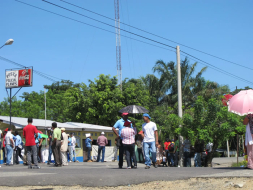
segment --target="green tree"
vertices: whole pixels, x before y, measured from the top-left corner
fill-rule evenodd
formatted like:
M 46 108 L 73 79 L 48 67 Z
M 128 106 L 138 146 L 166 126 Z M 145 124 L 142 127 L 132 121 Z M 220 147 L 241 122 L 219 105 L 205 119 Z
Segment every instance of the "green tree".
M 95 79 L 95 82 L 91 81 L 90 80 L 89 89 L 90 93 L 89 94 L 89 105 L 88 110 L 86 114 L 87 121 L 90 123 L 101 125 L 109 126 L 113 126 L 118 115 L 118 111 L 123 107 L 126 106 L 121 102 L 123 102 L 123 98 L 124 98 L 121 92 L 121 91 L 117 85 L 117 81 L 116 77 L 110 78 L 110 76 L 108 75 L 103 75 L 103 74 L 99 76 L 99 79 Z
M 184 114 L 183 119 L 183 126 L 181 130 L 178 130 L 185 136 L 189 136 L 189 137 L 193 145 L 196 139 L 202 140 L 206 145 L 209 141 L 213 143 L 213 148 L 211 153 L 207 157 L 207 161 L 209 167 L 211 164 L 215 150 L 220 146 L 222 142 L 226 140 L 235 136 L 237 130 L 245 130 L 245 126 L 242 123 L 241 117 L 229 112 L 228 111 L 227 107 L 223 106 L 221 99 L 223 98 L 216 99 L 212 98 L 206 101 L 203 97 L 199 96 L 196 101 L 194 106 L 193 115 L 189 114 Z

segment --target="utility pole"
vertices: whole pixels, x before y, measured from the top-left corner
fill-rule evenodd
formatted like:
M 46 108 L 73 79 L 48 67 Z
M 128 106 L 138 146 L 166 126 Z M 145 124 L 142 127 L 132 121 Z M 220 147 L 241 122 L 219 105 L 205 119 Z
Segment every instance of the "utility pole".
M 238 164 L 238 158 L 239 154 L 238 156 L 239 152 L 239 136 L 237 131 L 237 166 Z M 237 85 L 236 87 L 236 94 L 237 92 Z
M 181 73 L 180 56 L 180 50 L 179 46 L 176 47 L 177 57 L 177 78 L 178 94 L 178 115 L 181 119 L 182 117 L 182 89 L 181 84 L 182 86 L 181 81 Z M 183 138 L 180 134 L 179 139 L 179 145 L 180 149 L 179 154 L 179 166 L 182 167 L 183 165 L 183 148 L 182 144 L 183 142 Z M 182 127 L 181 125 L 178 127 Z

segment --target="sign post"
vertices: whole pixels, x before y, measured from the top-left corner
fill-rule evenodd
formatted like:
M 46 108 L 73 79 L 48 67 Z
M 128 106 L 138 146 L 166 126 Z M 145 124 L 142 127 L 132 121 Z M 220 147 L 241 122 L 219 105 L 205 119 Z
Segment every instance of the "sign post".
M 12 98 L 19 92 L 22 87 L 32 87 L 33 83 L 33 67 L 26 67 L 23 69 L 19 69 L 15 70 L 11 69 L 6 70 L 5 77 L 5 85 L 6 89 L 8 96 L 10 99 L 10 126 L 11 128 L 12 111 L 11 113 L 12 103 Z M 19 89 L 12 97 L 12 88 L 19 88 Z M 10 89 L 10 96 L 9 96 L 7 88 L 8 89 Z

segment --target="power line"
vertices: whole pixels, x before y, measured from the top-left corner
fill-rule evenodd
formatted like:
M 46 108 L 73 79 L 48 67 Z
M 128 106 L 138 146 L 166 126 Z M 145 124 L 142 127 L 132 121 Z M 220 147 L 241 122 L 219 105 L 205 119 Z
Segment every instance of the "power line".
M 190 54 L 180 50 L 181 53 L 187 55 L 185 56 L 193 57 L 188 59 L 190 59 L 194 58 L 195 60 L 196 61 L 205 65 L 211 66 L 209 67 L 211 68 L 226 75 L 230 76 L 239 80 L 245 82 L 252 84 L 253 84 L 253 82 L 247 80 L 231 73 L 217 67 L 211 64 L 196 57 Z
M 42 1 L 52 5 L 68 11 L 79 15 L 95 21 L 111 27 L 122 30 L 123 31 L 134 35 L 150 41 L 166 46 L 171 48 L 176 49 L 175 47 L 171 46 L 155 40 L 151 39 L 135 33 L 128 31 L 124 29 L 121 29 L 112 25 L 101 21 L 90 17 L 77 12 L 66 8 L 50 2 L 45 0 L 42 0 Z
M 137 27 L 135 27 L 129 24 L 123 23 L 125 22 L 121 22 L 119 23 L 130 27 L 143 32 L 157 37 L 174 43 L 185 47 L 193 50 L 207 55 L 221 60 L 226 62 L 231 63 L 238 66 L 243 67 L 247 69 L 253 70 L 253 68 L 250 68 L 246 66 L 236 63 L 220 57 L 205 52 L 191 47 L 175 41 L 169 39 L 155 34 L 139 28 Z M 106 16 L 90 10 L 85 8 L 68 2 L 63 0 L 59 0 L 65 3 L 73 6 L 84 10 L 91 13 L 95 14 L 108 19 L 114 21 L 116 21 L 115 20 L 111 18 Z
M 53 82 L 55 82 L 57 81 L 52 78 L 55 78 L 61 80 L 63 80 L 58 78 L 57 78 L 47 74 L 41 72 L 36 70 L 33 70 L 33 72 L 44 78 L 45 78 Z M 25 67 L 23 68 L 27 67 L 23 65 L 10 60 L 1 56 L 0 55 L 0 60 L 7 62 L 8 62 L 15 65 L 19 67 Z M 52 77 L 49 77 L 50 76 Z
M 23 4 L 27 5 L 34 8 L 39 9 L 52 14 L 68 19 L 85 25 L 95 28 L 111 33 L 115 35 L 115 32 L 110 31 L 106 29 L 89 24 L 82 21 L 77 20 L 60 14 L 44 9 L 27 3 L 17 0 L 14 1 L 16 1 Z M 175 51 L 159 46 L 146 42 L 130 37 L 126 36 L 121 34 L 121 36 L 143 43 L 156 47 L 170 51 L 175 52 Z M 175 49 L 174 46 L 173 48 Z M 166 45 L 165 43 L 164 45 Z
M 183 53 L 189 56 L 194 58 L 200 62 L 205 63 L 205 65 L 207 65 L 211 66 L 211 68 L 217 71 L 227 75 L 229 76 L 245 82 L 252 84 L 253 83 L 247 80 L 237 76 L 233 74 L 223 70 L 211 64 L 201 60 L 202 59 L 199 59 L 194 56 L 183 51 L 180 51 Z M 69 17 L 50 11 L 37 7 L 33 5 L 28 4 L 18 0 L 14 0 L 16 1 L 27 5 L 44 11 L 47 12 L 63 17 L 73 21 L 81 23 L 98 29 L 111 33 L 115 34 L 115 32 L 110 31 L 93 25 L 89 24 L 86 23 Z M 162 47 L 152 44 L 139 40 L 126 36 L 122 35 L 121 36 L 137 41 L 154 46 L 159 48 L 168 50 L 174 52 L 176 52 L 175 51 Z M 174 49 L 176 49 L 175 48 L 166 44 L 150 39 L 150 40 L 155 42 L 166 46 L 171 47 Z M 138 35 L 136 34 L 132 33 L 135 35 Z M 112 27 L 116 28 L 113 26 L 112 26 Z M 142 37 L 145 38 L 147 37 Z

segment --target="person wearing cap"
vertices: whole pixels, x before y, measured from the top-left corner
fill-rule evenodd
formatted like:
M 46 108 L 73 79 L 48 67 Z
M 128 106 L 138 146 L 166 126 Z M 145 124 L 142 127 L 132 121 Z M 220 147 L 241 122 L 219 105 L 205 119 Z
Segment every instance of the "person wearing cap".
M 97 139 L 98 149 L 98 153 L 97 162 L 101 161 L 100 160 L 100 155 L 102 150 L 102 157 L 101 162 L 104 162 L 105 148 L 105 147 L 108 143 L 108 141 L 106 137 L 105 138 L 105 133 L 103 132 L 101 132 L 101 134 Z
M 128 120 L 128 113 L 122 113 L 122 118 L 118 120 L 115 124 L 112 129 L 115 134 L 116 134 L 117 138 L 117 144 L 119 151 L 119 165 L 118 163 L 120 170 L 123 166 L 123 160 L 124 148 L 122 143 L 121 132 L 123 128 L 125 128 L 124 124 L 126 121 L 130 122 L 132 121 Z M 132 125 L 131 123 L 131 127 L 132 129 Z M 118 130 L 118 131 L 116 130 L 117 128 Z
M 149 152 L 151 151 L 152 158 L 152 162 L 154 167 L 157 168 L 158 166 L 156 162 L 156 147 L 159 145 L 158 140 L 157 126 L 156 125 L 154 122 L 150 121 L 151 117 L 150 118 L 149 114 L 145 113 L 144 115 L 143 113 L 143 119 L 145 123 L 142 126 L 143 135 L 142 133 L 143 140 L 143 144 L 145 157 L 145 165 L 146 165 L 145 169 L 149 169 L 151 165 L 150 154 Z
M 57 124 L 58 123 L 54 122 L 52 124 L 53 135 L 52 140 L 53 140 L 52 145 L 53 154 L 55 162 L 55 166 L 57 167 L 61 167 L 62 165 L 61 147 L 61 128 L 60 130 L 57 126 Z
M 85 141 L 85 144 L 87 149 L 88 155 L 87 154 L 88 157 L 87 162 L 92 162 L 91 157 L 91 144 L 93 140 L 91 137 L 92 136 L 88 136 Z
M 61 128 L 61 131 L 63 140 L 61 140 L 61 148 L 62 164 L 63 166 L 67 166 L 68 165 L 67 158 L 68 141 L 68 136 L 65 132 L 65 128 Z
M 135 137 L 136 133 L 134 129 L 132 128 L 131 127 L 131 122 L 127 121 L 124 123 L 125 129 L 124 127 L 121 131 L 121 135 L 122 141 L 126 156 L 127 164 L 127 169 L 131 169 L 132 163 L 131 164 L 131 159 L 133 159 L 134 164 L 133 168 L 136 169 L 137 167 L 137 163 L 135 153 Z

